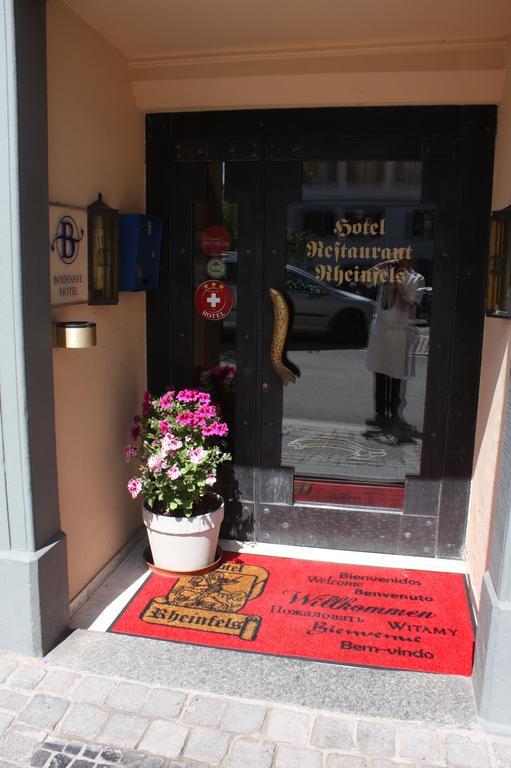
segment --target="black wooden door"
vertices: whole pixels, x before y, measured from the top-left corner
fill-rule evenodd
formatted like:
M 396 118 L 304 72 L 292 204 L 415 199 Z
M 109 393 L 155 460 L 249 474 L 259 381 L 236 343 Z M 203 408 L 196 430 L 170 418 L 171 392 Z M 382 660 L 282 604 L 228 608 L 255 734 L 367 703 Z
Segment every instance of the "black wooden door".
M 263 270 L 263 301 L 260 466 L 258 477 L 257 539 L 275 543 L 394 552 L 410 551 L 433 556 L 439 508 L 429 500 L 442 470 L 446 398 L 441 395 L 449 391 L 452 329 L 455 315 L 455 287 L 463 260 L 457 243 L 461 201 L 461 164 L 455 140 L 436 149 L 435 156 L 421 138 L 393 139 L 368 138 L 316 139 L 274 144 L 274 152 L 265 161 L 265 216 Z M 302 379 L 284 388 L 270 361 L 273 321 L 269 289 L 277 288 L 288 300 L 295 325 L 301 323 L 304 335 L 303 308 L 290 276 L 306 281 L 305 270 L 291 272 L 294 257 L 289 236 L 290 210 L 302 207 L 301 224 L 308 215 L 322 216 L 322 238 L 337 217 L 351 227 L 355 203 L 362 221 L 373 208 L 384 221 L 398 220 L 394 226 L 396 242 L 413 243 L 419 269 L 428 275 L 424 304 L 432 297 L 427 330 L 415 340 L 428 347 L 426 356 L 416 356 L 415 365 L 422 365 L 422 401 L 412 410 L 422 425 L 379 429 L 366 425 L 360 413 L 371 416 L 372 374 L 365 370 L 365 343 L 336 344 L 331 332 L 317 340 L 322 327 L 300 342 L 300 336 L 288 351 L 289 361 L 302 364 Z M 330 194 L 330 202 L 324 200 L 326 186 L 319 185 L 323 197 L 308 202 L 304 173 L 344 171 L 351 181 Z M 328 486 L 347 491 L 354 486 L 359 496 L 336 504 L 334 493 L 327 501 L 315 498 L 297 500 L 294 493 L 304 487 L 323 487 Z M 410 201 L 395 182 L 394 175 L 416 174 L 417 191 Z M 302 300 L 311 327 L 320 310 L 321 298 L 311 294 Z M 311 369 L 306 357 L 316 357 L 318 366 L 327 361 L 325 376 L 337 378 L 333 388 Z M 388 505 L 389 490 L 404 489 L 403 504 Z M 293 387 L 301 387 L 300 402 L 290 409 L 286 405 Z M 286 450 L 286 425 L 293 438 L 289 443 L 296 451 Z M 355 310 L 353 306 L 339 312 L 339 320 Z M 357 184 L 356 173 L 374 176 Z M 426 240 L 418 229 L 429 221 Z M 348 292 L 340 290 L 341 301 L 351 302 Z M 302 460 L 307 447 L 313 455 L 308 463 Z M 309 243 L 327 243 L 310 234 Z M 347 402 L 343 392 L 351 387 L 352 397 Z M 313 419 L 316 412 L 323 414 L 321 422 Z M 317 403 L 330 396 L 330 405 Z M 355 199 L 367 189 L 366 199 Z M 367 253 L 362 245 L 357 252 Z
M 308 110 L 149 116 L 148 121 L 148 211 L 164 216 L 167 228 L 160 288 L 148 301 L 149 377 L 153 387 L 190 385 L 207 364 L 234 363 L 237 370 L 232 412 L 234 464 L 222 481 L 227 503 L 225 536 L 265 542 L 431 556 L 460 556 L 463 543 L 474 436 L 483 320 L 485 260 L 490 193 L 494 114 L 493 108 L 431 108 Z M 414 271 L 425 274 L 415 353 L 417 370 L 401 393 L 406 415 L 397 428 L 372 424 L 372 381 L 363 329 L 378 295 L 360 283 L 364 257 L 388 246 L 414 253 Z M 204 257 L 198 244 L 202 227 L 221 223 L 232 230 L 233 244 L 221 257 L 228 267 L 225 279 L 235 291 L 235 312 L 222 326 L 199 327 L 193 308 L 194 287 L 205 277 Z M 275 312 L 268 291 L 279 290 L 289 305 L 292 327 L 285 362 L 303 375 L 285 388 L 270 361 Z M 340 282 L 334 265 L 351 275 L 357 266 L 357 280 Z M 420 426 L 405 423 L 407 413 L 419 414 Z M 388 489 L 402 498 L 404 502 L 388 504 Z M 338 236 L 341 229 L 351 227 L 352 239 Z M 319 493 L 304 498 L 302 490 L 311 487 Z

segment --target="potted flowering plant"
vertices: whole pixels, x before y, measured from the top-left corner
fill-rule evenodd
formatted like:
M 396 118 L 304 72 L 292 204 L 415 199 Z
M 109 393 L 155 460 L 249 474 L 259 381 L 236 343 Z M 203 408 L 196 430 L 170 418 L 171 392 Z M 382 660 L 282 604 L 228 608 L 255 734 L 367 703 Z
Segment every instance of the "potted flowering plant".
M 218 444 L 218 439 L 227 436 L 228 426 L 219 419 L 216 406 L 212 404 L 210 394 L 193 388 L 179 391 L 169 390 L 158 398 L 153 398 L 150 393 L 145 392 L 141 416 L 136 414 L 131 431 L 131 443 L 124 449 L 126 461 L 136 460 L 140 471 L 128 481 L 128 490 L 134 500 L 140 496 L 144 499 L 143 518 L 147 528 L 154 564 L 163 569 L 177 571 L 191 571 L 203 568 L 213 562 L 224 512 L 223 501 L 214 490 L 219 464 L 231 458 Z

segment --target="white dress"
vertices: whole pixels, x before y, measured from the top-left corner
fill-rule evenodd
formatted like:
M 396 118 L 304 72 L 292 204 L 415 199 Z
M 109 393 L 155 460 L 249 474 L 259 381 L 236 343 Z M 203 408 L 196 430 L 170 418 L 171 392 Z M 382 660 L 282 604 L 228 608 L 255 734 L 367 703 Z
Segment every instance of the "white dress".
M 406 379 L 413 375 L 411 363 L 411 352 L 416 333 L 415 326 L 416 307 L 420 303 L 421 295 L 418 290 L 426 285 L 422 275 L 411 270 L 405 273 L 404 280 L 400 287 L 401 296 L 411 304 L 404 308 L 400 305 L 396 286 L 391 284 L 381 285 L 378 291 L 375 310 L 369 334 L 367 357 L 367 367 L 370 371 L 383 374 L 395 379 Z

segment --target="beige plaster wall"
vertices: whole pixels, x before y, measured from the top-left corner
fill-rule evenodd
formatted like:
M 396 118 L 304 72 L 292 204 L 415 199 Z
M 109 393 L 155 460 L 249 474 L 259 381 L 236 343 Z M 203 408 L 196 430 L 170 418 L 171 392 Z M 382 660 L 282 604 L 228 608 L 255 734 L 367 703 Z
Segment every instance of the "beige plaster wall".
M 466 554 L 472 590 L 478 604 L 483 573 L 487 569 L 492 516 L 495 508 L 498 458 L 501 439 L 501 424 L 509 374 L 511 325 L 509 320 L 500 320 L 489 318 L 485 323 L 482 367 L 473 473 L 466 544 Z M 499 107 L 494 174 L 493 199 L 493 209 L 499 209 L 511 204 L 511 43 L 508 47 L 503 96 Z
M 145 385 L 145 294 L 121 294 L 118 306 L 90 307 L 86 305 L 55 309 L 54 320 L 87 319 L 97 322 L 97 347 L 85 350 L 54 350 L 54 373 L 60 509 L 63 529 L 67 533 L 69 565 L 70 596 L 74 597 L 116 553 L 140 524 L 139 508 L 129 498 L 125 485 L 130 473 L 122 455 L 132 415 L 137 411 Z M 144 118 L 135 106 L 129 81 L 127 64 L 115 49 L 58 0 L 47 2 L 48 49 L 49 177 L 50 200 L 82 206 L 89 205 L 101 190 L 106 203 L 125 212 L 142 211 L 144 202 Z
M 466 71 L 435 72 L 361 72 L 284 75 L 279 74 L 244 77 L 206 77 L 198 79 L 133 80 L 133 90 L 137 104 L 142 111 L 167 111 L 170 105 L 171 111 L 192 111 L 198 109 L 274 108 L 376 105 L 382 106 L 395 105 L 496 103 L 502 90 L 502 72 L 496 70 L 482 71 Z

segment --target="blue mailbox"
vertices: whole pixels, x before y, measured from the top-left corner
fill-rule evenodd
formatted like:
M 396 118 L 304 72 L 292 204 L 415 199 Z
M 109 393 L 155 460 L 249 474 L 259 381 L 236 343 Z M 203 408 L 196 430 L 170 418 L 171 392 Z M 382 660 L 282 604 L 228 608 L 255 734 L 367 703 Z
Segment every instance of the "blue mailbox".
M 119 219 L 119 291 L 134 291 L 153 290 L 157 288 L 158 282 L 162 235 L 162 221 L 154 216 L 142 214 L 120 214 Z

